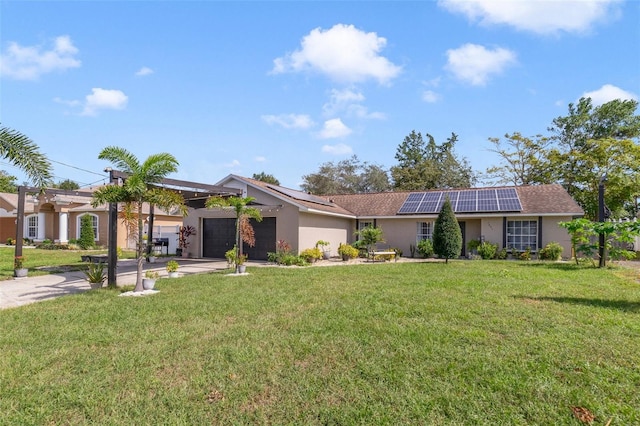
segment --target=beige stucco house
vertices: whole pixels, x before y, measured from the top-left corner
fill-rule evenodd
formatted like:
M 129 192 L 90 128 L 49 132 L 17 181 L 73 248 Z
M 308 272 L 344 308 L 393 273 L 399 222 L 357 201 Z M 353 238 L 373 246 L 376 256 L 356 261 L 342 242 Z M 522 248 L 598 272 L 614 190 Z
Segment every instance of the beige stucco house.
M 393 192 L 324 196 L 317 196 L 235 175 L 229 175 L 216 184 L 221 186 L 240 189 L 244 197 L 255 197 L 255 207 L 260 208 L 264 221 L 254 224 L 257 246 L 244 248 L 250 259 L 266 259 L 267 253 L 275 251 L 277 240 L 285 240 L 295 252 L 313 247 L 318 240 L 330 241 L 331 255 L 336 256 L 339 243 L 354 243 L 356 230 L 372 225 L 382 228 L 386 246 L 399 248 L 408 256 L 410 247 L 422 239 L 431 237 L 435 220 L 445 195 L 455 200 L 455 212 L 463 233 L 463 256 L 470 240 L 477 239 L 497 243 L 500 247 L 538 250 L 550 242 L 559 242 L 564 248 L 564 256 L 571 256 L 570 236 L 557 224 L 585 214 L 580 207 L 560 185 L 549 185 L 414 192 Z M 190 239 L 189 256 L 219 258 L 233 246 L 235 233 L 233 212 L 221 209 L 211 210 L 204 208 L 204 200 L 199 204 L 191 204 L 190 212 L 183 224 L 193 226 L 199 231 Z

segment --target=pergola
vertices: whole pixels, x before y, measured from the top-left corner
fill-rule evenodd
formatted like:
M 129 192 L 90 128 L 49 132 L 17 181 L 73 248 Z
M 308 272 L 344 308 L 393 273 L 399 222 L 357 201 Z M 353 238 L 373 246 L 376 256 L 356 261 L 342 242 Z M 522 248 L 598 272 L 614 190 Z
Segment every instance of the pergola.
M 243 194 L 241 189 L 206 184 L 195 182 L 166 178 L 154 186 L 170 190 L 180 193 L 187 204 L 196 207 L 212 196 L 235 196 Z M 93 193 L 89 191 L 77 190 L 67 190 L 51 188 L 42 188 L 26 186 L 19 186 L 17 211 L 15 257 L 22 256 L 23 247 L 26 194 L 44 194 L 50 196 L 71 196 L 92 198 Z M 117 244 L 113 243 L 117 241 L 117 203 L 110 203 L 108 218 L 108 253 L 107 257 L 108 267 L 107 281 L 110 286 L 116 284 Z M 108 168 L 110 184 L 117 185 L 128 177 L 126 173 Z M 154 215 L 153 204 L 150 208 L 148 240 L 152 242 L 153 234 L 153 219 Z

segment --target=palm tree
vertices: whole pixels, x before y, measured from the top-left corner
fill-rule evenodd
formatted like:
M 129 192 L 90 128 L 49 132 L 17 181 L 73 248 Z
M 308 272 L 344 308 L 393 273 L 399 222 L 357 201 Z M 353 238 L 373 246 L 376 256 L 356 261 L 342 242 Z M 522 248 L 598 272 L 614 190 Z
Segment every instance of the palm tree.
M 263 220 L 259 209 L 248 205 L 256 199 L 252 197 L 237 197 L 233 196 L 228 198 L 224 198 L 215 196 L 208 199 L 205 204 L 207 208 L 233 208 L 236 215 L 235 260 L 239 259 L 243 256 L 242 243 L 245 242 L 251 246 L 255 245 L 255 237 L 249 219 L 254 219 L 259 222 Z M 238 272 L 238 264 L 236 261 L 236 272 Z
M 178 207 L 185 216 L 187 208 L 181 195 L 173 191 L 152 186 L 159 183 L 169 174 L 177 171 L 178 162 L 172 154 L 164 153 L 151 155 L 142 163 L 131 153 L 124 148 L 109 146 L 101 151 L 98 158 L 108 160 L 122 172 L 128 175 L 121 185 L 108 185 L 94 191 L 92 203 L 94 207 L 104 203 L 124 203 L 137 210 L 137 271 L 135 292 L 143 291 L 142 278 L 144 254 L 143 233 L 143 216 L 142 207 L 145 202 L 151 205 L 156 205 L 166 210 Z M 109 244 L 115 244 L 115 241 L 110 241 Z
M 50 170 L 51 166 L 45 155 L 39 152 L 39 147 L 26 136 L 15 130 L 10 129 L 6 127 L 0 127 L 0 158 L 7 160 L 25 172 L 28 178 L 32 180 L 34 185 L 43 188 L 49 184 L 52 178 Z

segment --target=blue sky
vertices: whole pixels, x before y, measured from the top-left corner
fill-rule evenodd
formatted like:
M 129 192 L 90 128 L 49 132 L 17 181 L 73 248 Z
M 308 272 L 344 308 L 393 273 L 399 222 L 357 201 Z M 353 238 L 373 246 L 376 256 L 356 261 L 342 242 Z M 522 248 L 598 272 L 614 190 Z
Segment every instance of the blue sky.
M 103 183 L 108 162 L 96 159 L 101 149 L 111 144 L 127 148 L 142 160 L 152 153 L 171 152 L 181 164 L 173 178 L 214 183 L 230 173 L 247 176 L 264 171 L 274 175 L 285 186 L 297 188 L 304 175 L 316 172 L 320 164 L 356 155 L 362 160 L 388 168 L 396 164 L 396 148 L 412 130 L 432 134 L 440 144 L 454 131 L 460 138 L 455 150 L 480 172 L 498 161 L 487 139 L 516 131 L 528 136 L 545 133 L 553 118 L 566 114 L 568 103 L 590 95 L 596 105 L 615 98 L 636 99 L 640 96 L 640 2 L 611 0 L 541 1 L 381 1 L 327 2 L 117 1 L 0 1 L 0 121 L 32 138 L 52 161 L 56 181 L 72 179 L 84 186 Z M 3 161 L 0 168 L 24 180 L 22 172 Z

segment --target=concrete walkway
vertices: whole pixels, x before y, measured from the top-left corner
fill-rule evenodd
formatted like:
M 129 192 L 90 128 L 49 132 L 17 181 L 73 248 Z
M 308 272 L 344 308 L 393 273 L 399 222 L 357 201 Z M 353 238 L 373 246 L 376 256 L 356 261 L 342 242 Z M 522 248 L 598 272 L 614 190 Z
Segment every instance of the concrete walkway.
M 73 294 L 89 290 L 90 286 L 86 279 L 85 274 L 81 271 L 73 271 L 64 273 L 60 273 L 0 281 L 0 309 L 16 307 L 69 294 Z M 226 260 L 198 259 L 187 259 L 175 258 L 180 265 L 179 272 L 181 276 L 190 274 L 205 273 L 227 269 L 227 264 Z M 117 286 L 135 285 L 136 277 L 136 259 L 118 260 L 117 273 Z M 172 258 L 161 258 L 162 260 L 156 263 L 145 263 L 144 270 L 154 270 L 158 272 L 161 278 L 168 275 L 164 264 Z

